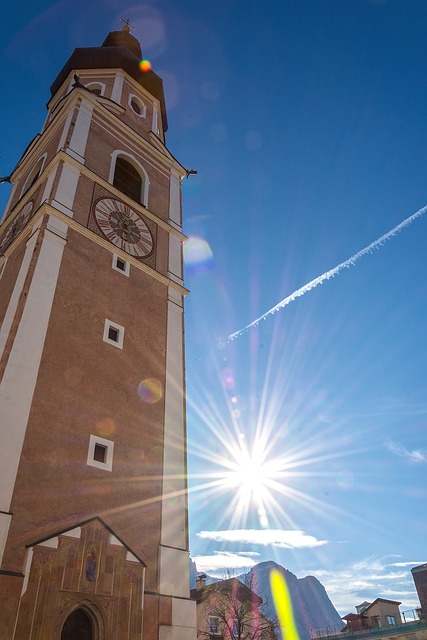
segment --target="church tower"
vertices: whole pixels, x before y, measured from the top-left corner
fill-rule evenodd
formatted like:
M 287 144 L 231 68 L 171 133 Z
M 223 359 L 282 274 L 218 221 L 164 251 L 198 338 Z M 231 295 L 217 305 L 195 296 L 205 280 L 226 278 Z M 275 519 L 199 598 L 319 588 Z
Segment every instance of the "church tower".
M 138 640 L 193 640 L 195 636 L 195 604 L 189 598 L 183 319 L 184 296 L 182 257 L 181 181 L 187 172 L 165 147 L 166 115 L 162 81 L 153 71 L 140 70 L 141 48 L 127 26 L 108 35 L 101 47 L 76 49 L 52 84 L 47 118 L 41 133 L 31 142 L 10 177 L 13 186 L 0 231 L 0 637 L 12 640 Z

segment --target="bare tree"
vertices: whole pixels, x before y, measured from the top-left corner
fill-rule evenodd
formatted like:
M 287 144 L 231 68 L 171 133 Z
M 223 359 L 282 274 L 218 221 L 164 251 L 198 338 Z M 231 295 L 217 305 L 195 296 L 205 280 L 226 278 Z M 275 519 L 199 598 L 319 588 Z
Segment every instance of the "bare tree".
M 201 607 L 198 616 L 198 636 L 212 640 L 275 640 L 279 637 L 277 621 L 268 620 L 262 613 L 260 608 L 264 601 L 253 590 L 253 574 L 247 573 L 242 580 L 231 577 L 212 584 L 203 586 L 196 590 L 197 604 Z

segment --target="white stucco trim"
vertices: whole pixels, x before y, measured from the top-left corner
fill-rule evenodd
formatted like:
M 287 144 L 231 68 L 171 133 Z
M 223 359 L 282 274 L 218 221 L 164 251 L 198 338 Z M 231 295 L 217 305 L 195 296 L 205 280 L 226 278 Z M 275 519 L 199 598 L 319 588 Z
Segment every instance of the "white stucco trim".
M 27 241 L 25 252 L 9 302 L 0 331 L 0 358 L 2 357 L 9 334 L 15 315 L 25 281 L 33 254 L 36 242 L 38 237 L 38 233 L 36 233 Z
M 160 577 L 159 590 L 162 595 L 168 595 L 183 598 L 189 598 L 189 555 L 188 551 L 167 547 L 160 547 Z M 177 526 L 174 523 L 174 528 Z
M 74 109 L 71 109 L 65 121 L 57 149 L 57 151 L 59 151 L 64 148 L 72 118 L 73 117 Z
M 122 93 L 124 80 L 124 75 L 118 72 L 115 77 L 112 91 L 111 98 L 114 102 L 119 103 L 121 102 Z
M 159 124 L 159 112 L 157 104 L 153 104 L 152 117 L 152 131 L 158 136 L 160 135 Z
M 58 276 L 65 244 L 64 240 L 46 230 L 43 240 L 24 309 L 5 370 L 0 392 L 0 422 L 2 426 L 2 446 L 0 450 L 0 467 L 2 471 L 2 482 L 0 486 L 0 510 L 9 512 L 32 401 L 40 364 Z
M 185 444 L 184 371 L 183 334 L 183 297 L 169 286 L 168 296 L 166 362 L 165 405 L 163 472 L 161 544 L 173 549 L 164 553 L 169 554 L 176 550 L 186 549 L 187 543 L 187 526 L 186 511 L 187 497 Z M 175 563 L 162 563 L 160 573 L 160 582 L 169 581 L 168 575 L 172 570 L 177 572 Z M 179 593 L 170 592 L 175 595 L 184 595 L 179 588 Z
M 173 279 L 177 278 L 180 283 L 183 284 L 182 261 L 182 245 L 180 239 L 170 234 L 169 239 L 169 256 L 168 275 Z
M 54 180 L 57 172 L 58 165 L 55 165 L 50 172 L 46 182 L 42 197 L 42 202 L 48 201 L 50 199 Z
M 161 625 L 159 628 L 159 640 L 196 640 L 197 631 L 196 602 L 192 600 L 172 598 L 172 626 Z
M 93 108 L 92 104 L 87 101 L 82 99 L 78 108 L 78 113 L 77 117 L 67 152 L 78 160 L 84 164 L 84 157 L 92 118 Z
M 80 171 L 75 167 L 69 164 L 65 163 L 62 167 L 60 178 L 52 203 L 53 207 L 54 206 L 67 215 L 72 218 L 74 215 L 73 208 L 74 200 L 78 182 L 80 175 Z
M 170 187 L 169 210 L 169 216 L 170 220 L 180 227 L 182 223 L 181 220 L 181 182 L 180 175 L 176 169 L 172 168 L 171 170 Z
M 0 564 L 1 564 L 4 552 L 6 542 L 8 534 L 10 523 L 12 518 L 12 514 L 0 513 Z
M 31 567 L 33 558 L 33 547 L 31 547 L 27 549 L 27 550 L 24 567 L 23 574 L 24 572 L 24 579 L 21 591 L 21 597 L 26 592 L 28 584 Z

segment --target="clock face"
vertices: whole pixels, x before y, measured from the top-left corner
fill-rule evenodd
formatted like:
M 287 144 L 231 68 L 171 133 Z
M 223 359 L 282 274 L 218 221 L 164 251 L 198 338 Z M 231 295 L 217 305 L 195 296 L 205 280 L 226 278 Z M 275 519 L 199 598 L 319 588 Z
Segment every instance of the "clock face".
M 0 253 L 3 253 L 9 245 L 18 234 L 24 227 L 28 221 L 31 215 L 33 207 L 33 201 L 29 201 L 23 208 L 15 217 L 12 221 L 7 228 L 5 233 L 0 243 Z
M 94 208 L 94 215 L 98 226 L 104 236 L 116 246 L 134 256 L 140 258 L 149 256 L 153 249 L 153 239 L 149 230 L 146 224 L 138 214 L 126 204 L 117 199 L 109 197 L 103 197 L 96 201 Z

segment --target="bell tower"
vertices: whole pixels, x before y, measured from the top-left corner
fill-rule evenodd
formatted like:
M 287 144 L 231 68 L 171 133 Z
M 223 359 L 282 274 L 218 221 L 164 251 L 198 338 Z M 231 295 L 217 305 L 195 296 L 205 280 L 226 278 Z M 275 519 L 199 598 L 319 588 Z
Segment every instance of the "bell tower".
M 34 138 L 10 176 L 13 186 L 0 229 L 0 382 L 0 637 L 16 640 L 121 639 L 193 640 L 196 636 L 195 605 L 189 598 L 183 316 L 184 287 L 182 261 L 181 179 L 188 173 L 165 147 L 167 122 L 162 80 L 152 71 L 140 70 L 141 49 L 128 24 L 120 31 L 110 33 L 100 47 L 76 49 L 52 84 L 47 118 L 41 133 Z

